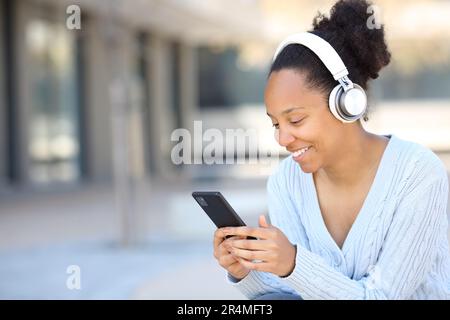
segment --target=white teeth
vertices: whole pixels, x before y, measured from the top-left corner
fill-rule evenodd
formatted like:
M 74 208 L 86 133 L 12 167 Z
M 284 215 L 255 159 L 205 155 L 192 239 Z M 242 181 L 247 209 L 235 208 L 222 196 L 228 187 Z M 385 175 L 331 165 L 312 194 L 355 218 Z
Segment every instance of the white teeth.
M 310 147 L 306 147 L 306 148 L 301 149 L 293 153 L 292 152 L 293 157 L 297 157 L 301 155 L 307 151 Z

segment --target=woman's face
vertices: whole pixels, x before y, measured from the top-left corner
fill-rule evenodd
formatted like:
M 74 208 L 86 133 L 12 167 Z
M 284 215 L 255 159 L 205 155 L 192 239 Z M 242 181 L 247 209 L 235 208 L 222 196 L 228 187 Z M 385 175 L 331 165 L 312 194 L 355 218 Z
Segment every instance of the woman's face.
M 332 164 L 333 160 L 341 156 L 341 147 L 344 143 L 343 124 L 332 115 L 328 107 L 328 96 L 318 90 L 307 86 L 305 77 L 298 71 L 290 69 L 284 69 L 270 74 L 265 91 L 265 101 L 267 113 L 271 119 L 275 129 L 275 135 L 278 143 L 292 153 L 294 161 L 298 162 L 305 173 L 314 173 L 321 168 Z M 298 156 L 296 152 L 305 147 L 311 147 L 303 154 Z

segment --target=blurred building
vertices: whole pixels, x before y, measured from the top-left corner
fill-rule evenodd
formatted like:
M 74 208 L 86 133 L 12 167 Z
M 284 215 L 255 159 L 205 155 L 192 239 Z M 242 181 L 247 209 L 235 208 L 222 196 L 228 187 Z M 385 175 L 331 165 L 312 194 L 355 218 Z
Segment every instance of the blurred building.
M 236 43 L 259 35 L 258 12 L 253 1 L 234 1 L 232 5 L 218 1 L 118 1 L 0 0 L 0 119 L 2 131 L 0 135 L 0 181 L 2 186 L 37 186 L 84 181 L 108 181 L 112 178 L 117 155 L 128 154 L 123 160 L 129 174 L 136 176 L 172 176 L 176 171 L 170 160 L 170 134 L 174 128 L 190 127 L 198 109 L 198 53 L 214 58 L 208 49 L 200 49 L 204 43 Z M 74 3 L 81 8 L 81 30 L 70 30 L 66 24 L 69 15 L 65 10 Z M 238 8 L 240 15 L 233 14 Z
M 122 171 L 136 179 L 155 178 L 176 178 L 190 171 L 187 167 L 173 165 L 170 159 L 171 133 L 176 128 L 192 128 L 194 120 L 205 120 L 205 126 L 221 129 L 256 127 L 264 131 L 260 137 L 264 148 L 274 148 L 270 123 L 263 111 L 263 87 L 273 47 L 286 34 L 308 28 L 317 10 L 327 11 L 333 1 L 213 0 L 77 0 L 0 0 L 0 129 L 0 189 L 8 189 L 14 186 L 40 186 L 70 184 L 87 181 L 109 181 Z M 444 1 L 414 1 L 403 7 L 394 1 L 378 1 L 386 9 L 385 20 L 389 27 L 387 31 L 396 59 L 373 89 L 374 100 L 402 101 L 406 97 L 414 100 L 418 111 L 424 99 L 431 109 L 436 105 L 448 115 L 450 91 L 445 89 L 450 85 L 449 3 Z M 81 10 L 81 30 L 70 30 L 66 24 L 68 18 L 67 7 L 75 3 Z M 441 136 L 440 149 L 447 148 L 448 123 L 441 115 L 439 131 L 429 139 Z M 396 126 L 405 118 L 396 117 Z M 420 12 L 427 19 L 416 19 Z M 420 113 L 407 115 L 421 117 Z M 413 121 L 412 130 L 418 129 Z

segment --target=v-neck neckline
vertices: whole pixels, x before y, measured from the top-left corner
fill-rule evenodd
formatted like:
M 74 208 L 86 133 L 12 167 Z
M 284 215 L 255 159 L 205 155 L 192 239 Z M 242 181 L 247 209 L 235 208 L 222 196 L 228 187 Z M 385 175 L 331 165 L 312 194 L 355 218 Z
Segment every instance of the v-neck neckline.
M 333 250 L 337 250 L 340 254 L 344 254 L 352 242 L 355 242 L 351 239 L 358 235 L 358 231 L 363 223 L 365 217 L 370 210 L 368 208 L 373 201 L 374 194 L 377 193 L 378 189 L 381 187 L 380 182 L 381 177 L 387 166 L 386 162 L 391 149 L 391 146 L 395 137 L 391 134 L 389 135 L 383 135 L 389 139 L 387 145 L 384 150 L 380 161 L 378 165 L 376 173 L 369 190 L 363 202 L 363 204 L 356 217 L 345 238 L 341 249 L 338 245 L 330 233 L 325 223 L 320 207 L 317 191 L 312 173 L 308 174 L 309 178 L 309 184 L 312 189 L 313 197 L 314 215 L 318 221 L 317 221 L 320 226 L 322 233 L 325 237 L 328 244 Z

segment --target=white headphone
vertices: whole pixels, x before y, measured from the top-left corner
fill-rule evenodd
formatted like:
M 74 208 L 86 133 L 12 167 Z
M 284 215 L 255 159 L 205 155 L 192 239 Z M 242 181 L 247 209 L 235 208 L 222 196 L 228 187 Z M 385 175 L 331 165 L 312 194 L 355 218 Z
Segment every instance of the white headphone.
M 329 108 L 333 115 L 339 120 L 344 123 L 350 123 L 355 121 L 362 117 L 366 111 L 367 107 L 367 97 L 363 88 L 358 85 L 353 83 L 348 77 L 348 71 L 339 55 L 327 41 L 318 36 L 308 32 L 305 32 L 291 35 L 281 42 L 274 55 L 273 62 L 278 55 L 284 48 L 290 44 L 300 44 L 306 46 L 316 54 L 325 65 L 333 76 L 339 83 L 331 92 L 329 98 Z

